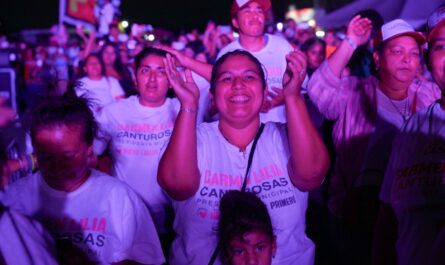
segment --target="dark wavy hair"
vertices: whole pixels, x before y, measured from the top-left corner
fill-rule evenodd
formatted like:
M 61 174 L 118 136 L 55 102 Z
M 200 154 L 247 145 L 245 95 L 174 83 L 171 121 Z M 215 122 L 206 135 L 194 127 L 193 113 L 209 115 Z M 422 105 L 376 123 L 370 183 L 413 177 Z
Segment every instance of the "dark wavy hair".
M 260 74 L 263 88 L 264 90 L 266 87 L 266 77 L 264 69 L 264 67 L 259 60 L 250 53 L 244 50 L 237 49 L 237 50 L 232 51 L 225 54 L 218 59 L 215 63 L 212 70 L 210 82 L 210 90 L 213 94 L 214 93 L 217 76 L 222 65 L 228 58 L 239 55 L 245 56 L 252 62 L 256 65 L 257 69 Z
M 34 141 L 36 135 L 40 130 L 62 126 L 80 126 L 82 129 L 82 139 L 86 144 L 91 145 L 97 134 L 98 129 L 98 125 L 90 108 L 88 100 L 84 98 L 67 94 L 62 96 L 56 96 L 47 98 L 34 108 L 31 113 L 30 122 L 30 127 L 31 137 Z
M 108 47 L 112 47 L 114 54 L 115 52 L 116 59 L 114 62 L 113 67 L 119 74 L 124 75 L 126 71 L 124 64 L 122 62 L 118 46 L 117 45 L 113 43 L 108 41 L 102 47 L 99 53 L 103 61 L 103 54 L 106 48 Z
M 156 55 L 162 57 L 166 57 L 167 53 L 166 51 L 152 47 L 149 47 L 145 48 L 136 55 L 135 60 L 135 72 L 137 72 L 143 59 L 151 55 Z
M 230 254 L 229 255 L 230 248 L 229 244 L 231 240 L 237 237 L 243 238 L 244 235 L 249 232 L 255 230 L 263 232 L 273 241 L 274 236 L 272 223 L 266 206 L 254 193 L 232 190 L 225 193 L 220 202 L 220 219 L 218 227 L 219 244 L 221 251 L 221 259 L 224 264 L 229 264 Z
M 104 63 L 101 57 L 98 53 L 90 53 L 81 63 L 81 67 L 79 68 L 80 72 L 78 77 L 80 78 L 81 77 L 87 76 L 87 74 L 84 69 L 89 59 L 93 58 L 94 57 L 98 59 L 101 66 L 101 72 L 102 76 L 106 77 L 106 71 Z
M 301 51 L 306 53 L 312 46 L 316 44 L 320 44 L 323 48 L 323 50 L 326 50 L 326 43 L 323 39 L 316 37 L 312 37 L 314 38 L 310 38 L 303 43 L 300 48 Z

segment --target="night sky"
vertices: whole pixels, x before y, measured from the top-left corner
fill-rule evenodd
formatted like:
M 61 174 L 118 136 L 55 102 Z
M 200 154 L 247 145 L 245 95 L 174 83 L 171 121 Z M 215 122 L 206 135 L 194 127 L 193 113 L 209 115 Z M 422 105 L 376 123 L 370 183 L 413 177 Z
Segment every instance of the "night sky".
M 211 19 L 220 24 L 230 24 L 229 12 L 232 0 L 127 0 L 121 0 L 121 4 L 122 18 L 129 20 L 127 21 L 145 24 L 151 24 L 156 27 L 161 27 L 175 31 L 188 30 L 195 28 L 203 30 L 207 22 Z M 9 34 L 25 29 L 37 29 L 48 28 L 52 25 L 58 23 L 58 0 L 0 0 L 0 31 Z M 273 0 L 273 7 L 276 18 L 282 18 L 282 17 L 289 4 L 298 2 L 297 7 L 308 7 L 312 2 L 312 0 Z

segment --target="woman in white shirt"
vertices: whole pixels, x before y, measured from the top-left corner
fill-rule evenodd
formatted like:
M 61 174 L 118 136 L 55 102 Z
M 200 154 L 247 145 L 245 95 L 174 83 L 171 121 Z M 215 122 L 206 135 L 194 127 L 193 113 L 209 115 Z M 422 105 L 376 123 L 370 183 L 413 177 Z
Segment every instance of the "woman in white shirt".
M 211 92 L 220 115 L 220 120 L 212 123 L 204 123 L 196 127 L 199 92 L 192 79 L 190 71 L 185 71 L 185 81 L 177 71 L 170 55 L 166 57 L 167 75 L 181 103 L 181 108 L 176 121 L 170 141 L 160 162 L 158 173 L 158 182 L 173 199 L 172 203 L 175 211 L 174 229 L 177 235 L 171 250 L 170 264 L 208 264 L 217 244 L 217 234 L 215 229 L 218 223 L 220 198 L 229 190 L 240 190 L 245 182 L 245 190 L 255 193 L 266 205 L 277 233 L 277 253 L 271 264 L 314 264 L 314 244 L 305 236 L 305 212 L 307 204 L 307 191 L 315 188 L 320 185 L 329 165 L 328 155 L 325 147 L 311 121 L 303 99 L 300 94 L 300 88 L 306 74 L 306 58 L 300 50 L 293 51 L 286 56 L 287 68 L 283 81 L 285 103 L 288 125 L 270 122 L 264 126 L 260 124 L 260 112 L 266 92 L 265 76 L 261 65 L 257 59 L 246 51 L 236 50 L 221 57 L 214 65 L 211 80 Z M 251 163 L 251 171 L 247 170 L 249 154 L 257 134 L 261 135 Z M 218 259 L 215 264 L 221 264 Z
M 89 54 L 85 60 L 82 69 L 84 73 L 82 78 L 79 79 L 78 85 L 75 89 L 76 94 L 80 96 L 84 95 L 90 99 L 94 105 L 94 111 L 100 111 L 105 106 L 117 100 L 125 97 L 125 93 L 116 78 L 106 76 L 104 64 L 100 57 L 96 54 Z

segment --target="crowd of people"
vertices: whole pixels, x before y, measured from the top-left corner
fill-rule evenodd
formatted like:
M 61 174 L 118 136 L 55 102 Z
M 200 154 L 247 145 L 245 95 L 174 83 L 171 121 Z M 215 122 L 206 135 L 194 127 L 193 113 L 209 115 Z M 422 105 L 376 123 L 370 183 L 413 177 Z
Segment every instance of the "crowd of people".
M 401 18 L 386 22 L 372 9 L 358 12 L 339 34 L 328 30 L 325 39 L 316 37 L 313 28 L 300 28 L 290 19 L 281 32 L 267 26 L 271 12 L 271 0 L 234 0 L 230 11 L 232 29 L 209 22 L 203 35 L 197 31 L 157 40 L 147 40 L 137 26 L 129 37 L 120 33 L 116 24 L 111 24 L 107 35 L 99 37 L 77 26 L 75 39 L 69 38 L 64 30 L 57 30 L 46 45 L 31 46 L 20 42 L 7 44 L 20 53 L 14 65 L 19 77 L 19 113 L 31 145 L 17 157 L 11 157 L 6 145 L 0 149 L 0 236 L 10 241 L 0 240 L 0 264 L 133 264 L 212 265 L 265 264 L 282 265 L 307 264 L 443 264 L 445 245 L 445 189 L 443 168 L 445 139 L 445 102 L 442 95 L 445 90 L 445 5 L 439 6 L 425 21 L 427 28 L 422 34 Z M 18 117 L 1 99 L 0 104 L 0 128 Z M 19 172 L 20 178 L 10 177 Z

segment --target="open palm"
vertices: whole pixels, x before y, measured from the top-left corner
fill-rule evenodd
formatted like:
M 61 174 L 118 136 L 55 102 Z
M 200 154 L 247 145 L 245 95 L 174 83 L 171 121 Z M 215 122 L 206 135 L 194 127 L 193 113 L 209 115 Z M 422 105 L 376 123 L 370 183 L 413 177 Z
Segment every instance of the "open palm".
M 199 98 L 199 90 L 194 81 L 192 77 L 191 70 L 187 69 L 182 73 L 177 70 L 175 62 L 173 57 L 169 53 L 164 60 L 166 67 L 166 71 L 168 79 L 176 94 L 182 106 L 187 107 L 191 107 L 196 108 L 198 104 Z

